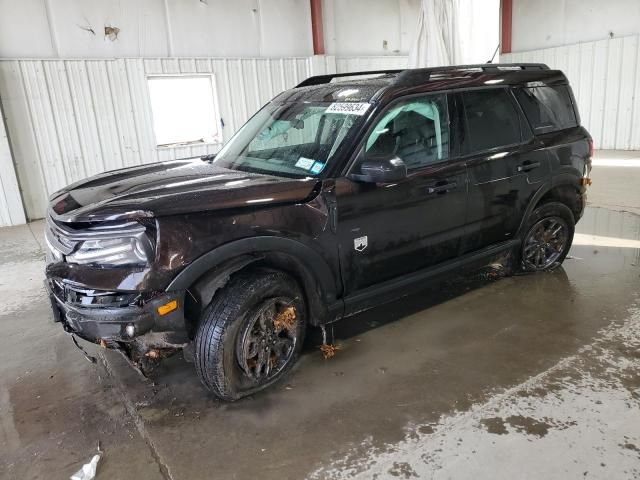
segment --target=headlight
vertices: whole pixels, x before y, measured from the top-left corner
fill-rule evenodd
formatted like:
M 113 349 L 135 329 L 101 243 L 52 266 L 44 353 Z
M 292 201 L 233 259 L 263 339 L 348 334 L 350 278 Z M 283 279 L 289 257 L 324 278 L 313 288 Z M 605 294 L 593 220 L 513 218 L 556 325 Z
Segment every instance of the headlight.
M 146 265 L 149 261 L 151 253 L 151 246 L 146 236 L 142 235 L 136 237 L 108 238 L 83 241 L 75 252 L 66 257 L 67 263 L 86 264 L 92 264 L 108 266 L 137 265 Z
M 152 239 L 155 229 L 151 226 L 131 221 L 122 223 L 113 223 L 107 222 L 86 228 L 80 228 L 58 223 L 49 217 L 45 233 L 51 254 L 51 262 L 65 261 L 72 264 L 103 266 L 141 266 L 148 265 L 152 259 L 155 251 Z

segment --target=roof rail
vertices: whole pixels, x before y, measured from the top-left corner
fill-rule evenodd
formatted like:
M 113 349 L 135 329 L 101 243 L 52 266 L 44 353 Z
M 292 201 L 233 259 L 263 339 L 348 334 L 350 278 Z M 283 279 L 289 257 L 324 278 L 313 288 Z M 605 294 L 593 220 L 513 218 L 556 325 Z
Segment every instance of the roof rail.
M 484 71 L 498 71 L 501 69 L 511 69 L 518 68 L 521 70 L 548 70 L 549 68 L 546 64 L 538 63 L 484 63 L 480 64 L 476 64 L 445 66 L 432 67 L 412 69 L 401 69 L 365 71 L 329 74 L 310 77 L 298 84 L 295 88 L 305 87 L 330 83 L 335 78 L 372 75 L 399 74 L 398 79 L 398 83 L 403 83 L 402 80 L 413 77 L 417 74 L 421 74 L 426 75 L 425 81 L 431 73 L 461 70 L 480 69 Z
M 520 71 L 543 70 L 548 70 L 549 68 L 546 64 L 534 63 L 484 63 L 482 64 L 477 64 L 459 65 L 410 69 L 405 70 L 399 75 L 394 83 L 397 85 L 412 85 L 418 81 L 427 81 L 432 74 L 454 71 L 475 70 L 482 70 L 482 72 L 495 73 L 506 70 L 520 69 Z
M 386 70 L 364 71 L 321 75 L 309 77 L 296 86 L 296 88 L 318 85 L 330 83 L 333 79 L 343 77 L 363 76 L 367 75 L 386 74 L 397 74 L 403 72 L 405 69 L 396 69 L 394 70 Z
M 432 67 L 413 69 L 414 70 L 427 70 L 435 72 L 439 71 L 460 70 L 474 69 L 491 70 L 498 70 L 502 68 L 512 69 L 514 68 L 518 68 L 522 70 L 548 70 L 549 68 L 546 64 L 538 63 L 483 63 L 479 64 L 456 65 Z

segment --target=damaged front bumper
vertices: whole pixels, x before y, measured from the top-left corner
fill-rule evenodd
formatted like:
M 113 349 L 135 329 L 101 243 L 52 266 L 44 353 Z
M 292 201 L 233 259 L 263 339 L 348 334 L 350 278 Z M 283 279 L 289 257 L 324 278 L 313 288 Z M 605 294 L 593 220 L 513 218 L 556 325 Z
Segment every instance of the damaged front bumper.
M 137 338 L 152 332 L 173 332 L 184 331 L 185 326 L 181 292 L 148 294 L 98 291 L 85 289 L 56 278 L 48 278 L 45 283 L 51 302 L 54 321 L 61 322 L 65 331 L 72 333 L 88 341 L 106 346 L 117 348 L 123 342 L 132 342 Z M 169 304 L 173 306 L 175 301 L 175 308 L 163 315 L 158 312 L 158 308 Z

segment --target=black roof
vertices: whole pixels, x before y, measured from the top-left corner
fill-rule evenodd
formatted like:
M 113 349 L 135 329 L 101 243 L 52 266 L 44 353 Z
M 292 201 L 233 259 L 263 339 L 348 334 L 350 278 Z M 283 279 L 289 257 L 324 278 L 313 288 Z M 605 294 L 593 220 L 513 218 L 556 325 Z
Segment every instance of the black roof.
M 308 78 L 292 89 L 279 95 L 273 100 L 277 102 L 306 101 L 345 101 L 356 102 L 375 101 L 385 92 L 392 94 L 400 91 L 404 94 L 414 91 L 429 91 L 479 87 L 495 85 L 567 84 L 567 79 L 560 70 L 551 70 L 546 64 L 477 64 L 413 69 L 368 71 L 322 75 Z

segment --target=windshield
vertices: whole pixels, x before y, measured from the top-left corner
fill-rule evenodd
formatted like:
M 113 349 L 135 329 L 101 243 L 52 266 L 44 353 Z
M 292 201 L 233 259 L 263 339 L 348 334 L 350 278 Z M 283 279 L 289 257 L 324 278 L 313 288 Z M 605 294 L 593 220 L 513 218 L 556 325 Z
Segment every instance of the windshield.
M 319 176 L 336 155 L 339 148 L 349 137 L 353 135 L 370 105 L 366 103 L 324 103 L 300 102 L 302 103 L 268 104 L 246 123 L 234 137 L 223 147 L 214 160 L 215 164 L 230 169 L 298 178 Z

